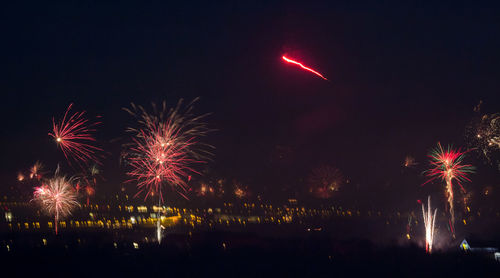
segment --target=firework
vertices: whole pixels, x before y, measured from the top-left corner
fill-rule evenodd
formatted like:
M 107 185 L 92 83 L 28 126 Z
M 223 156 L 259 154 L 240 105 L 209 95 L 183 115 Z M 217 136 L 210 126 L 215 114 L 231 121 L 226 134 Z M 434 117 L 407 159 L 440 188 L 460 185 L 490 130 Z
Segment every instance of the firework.
M 45 213 L 54 217 L 55 231 L 56 235 L 58 232 L 58 223 L 59 219 L 69 215 L 74 208 L 80 204 L 77 201 L 77 195 L 72 185 L 73 180 L 72 178 L 68 179 L 63 176 L 58 176 L 57 171 L 54 178 L 50 179 L 39 187 L 36 187 L 34 193 L 34 200 L 38 201 Z
M 498 113 L 496 114 L 486 114 L 473 121 L 473 123 L 469 126 L 468 135 L 468 141 L 471 146 L 480 151 L 482 155 L 486 158 L 488 162 L 492 163 L 492 154 L 496 152 L 500 151 L 500 114 Z
M 33 179 L 40 180 L 42 176 L 41 171 L 43 168 L 43 166 L 41 162 L 37 161 L 30 169 L 30 173 L 29 175 L 30 179 Z
M 455 180 L 463 192 L 466 192 L 461 183 L 471 180 L 467 176 L 467 175 L 474 172 L 475 168 L 471 165 L 463 164 L 466 152 L 463 152 L 459 149 L 455 150 L 450 146 L 446 149 L 444 149 L 439 142 L 437 148 L 433 149 L 430 154 L 430 163 L 432 168 L 426 171 L 426 175 L 431 178 L 426 183 L 430 182 L 440 177 L 444 182 L 445 180 L 448 205 L 449 203 L 450 220 L 452 232 L 454 235 L 453 229 L 455 217 L 454 214 L 454 198 L 453 181 Z
M 285 62 L 290 63 L 297 65 L 303 69 L 308 71 L 316 75 L 325 80 L 328 80 L 323 75 L 316 71 L 310 68 L 305 66 L 301 63 L 289 58 L 288 59 L 285 55 L 281 57 Z
M 95 193 L 95 188 L 97 184 L 97 180 L 100 173 L 100 171 L 97 165 L 92 165 L 86 173 L 82 176 L 77 184 L 77 192 L 81 189 L 83 188 L 85 190 L 83 191 L 86 196 L 86 202 L 88 206 L 90 202 L 90 197 L 94 195 Z M 82 182 L 83 186 L 80 185 Z
M 89 120 L 84 117 L 85 111 L 70 114 L 70 110 L 73 104 L 70 104 L 67 109 L 62 119 L 57 123 L 53 118 L 53 132 L 48 134 L 53 137 L 63 152 L 64 155 L 70 164 L 73 161 L 77 162 L 80 166 L 88 164 L 90 162 L 100 163 L 99 160 L 102 150 L 94 145 L 96 141 L 93 135 L 95 131 L 94 127 L 100 124 L 100 122 L 91 123 Z
M 235 182 L 234 187 L 234 194 L 237 198 L 242 199 L 247 197 L 250 195 L 247 187 L 239 183 Z
M 309 188 L 309 192 L 318 198 L 327 199 L 333 196 L 334 192 L 338 191 L 343 184 L 345 180 L 340 170 L 331 166 L 325 165 L 314 169 L 308 179 Z
M 24 181 L 25 177 L 23 173 L 22 172 L 18 172 L 17 179 L 17 180 L 21 182 Z
M 204 196 L 202 197 L 209 196 L 213 196 L 215 193 L 215 191 L 213 187 L 205 183 L 201 183 L 199 187 L 196 191 L 196 192 L 198 196 Z
M 415 158 L 409 155 L 407 157 L 406 155 L 403 165 L 404 167 L 409 168 L 417 165 L 418 164 L 415 159 Z
M 432 248 L 434 237 L 435 225 L 435 221 L 437 210 L 435 208 L 434 213 L 432 213 L 431 204 L 431 199 L 429 195 L 428 197 L 427 210 L 425 210 L 425 207 L 423 203 L 422 206 L 422 210 L 424 222 L 425 230 L 426 250 L 427 254 L 432 252 Z
M 135 128 L 131 127 L 126 130 L 133 135 L 132 142 L 124 145 L 125 149 L 123 157 L 131 169 L 127 173 L 131 181 L 137 182 L 138 194 L 145 193 L 145 198 L 157 194 L 160 207 L 164 199 L 162 192 L 162 187 L 169 185 L 184 197 L 187 190 L 187 181 L 192 174 L 200 174 L 192 167 L 197 164 L 204 163 L 210 155 L 210 146 L 197 141 L 210 131 L 202 120 L 209 114 L 195 116 L 192 111 L 195 100 L 184 107 L 181 99 L 175 108 L 168 109 L 164 101 L 160 112 L 153 103 L 153 114 L 148 113 L 143 107 L 132 104 L 132 109 L 124 109 L 130 114 L 138 119 L 139 127 Z M 157 234 L 161 235 L 160 224 L 157 223 Z M 162 236 L 158 236 L 159 243 Z M 158 215 L 158 223 L 160 220 L 160 215 Z

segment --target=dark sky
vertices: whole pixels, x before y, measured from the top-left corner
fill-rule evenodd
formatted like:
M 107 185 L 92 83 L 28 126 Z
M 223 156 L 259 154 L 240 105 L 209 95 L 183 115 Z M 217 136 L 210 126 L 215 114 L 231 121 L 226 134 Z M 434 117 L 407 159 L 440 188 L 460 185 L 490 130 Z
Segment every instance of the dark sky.
M 209 119 L 210 126 L 218 130 L 206 139 L 216 147 L 214 162 L 209 167 L 214 174 L 245 182 L 255 192 L 267 190 L 269 194 L 280 194 L 283 188 L 298 189 L 314 167 L 324 164 L 334 165 L 372 197 L 391 185 L 403 192 L 422 183 L 419 169 L 410 184 L 399 184 L 402 160 L 409 154 L 415 156 L 423 169 L 426 164 L 425 155 L 439 141 L 463 147 L 465 126 L 473 116 L 473 106 L 483 99 L 485 112 L 500 112 L 500 26 L 499 7 L 484 3 L 451 1 L 447 3 L 390 1 L 326 4 L 273 2 L 229 4 L 225 5 L 180 1 L 158 4 L 87 4 L 68 1 L 58 4 L 33 2 L 1 7 L 1 65 L 0 90 L 2 95 L 1 128 L 2 151 L 1 189 L 14 184 L 17 171 L 28 167 L 38 159 L 52 169 L 65 158 L 48 135 L 53 116 L 61 115 L 69 103 L 75 103 L 75 109 L 88 111 L 89 116 L 102 115 L 103 127 L 97 136 L 110 155 L 103 163 L 107 184 L 100 189 L 106 192 L 116 192 L 124 178 L 124 169 L 118 165 L 119 141 L 112 141 L 125 136 L 124 129 L 132 120 L 121 108 L 132 102 L 145 105 L 164 100 L 173 105 L 181 98 L 192 99 L 200 95 L 197 113 L 214 112 Z M 286 53 L 315 68 L 330 80 L 326 81 L 284 63 L 279 58 Z M 276 161 L 276 151 L 288 149 L 286 161 Z

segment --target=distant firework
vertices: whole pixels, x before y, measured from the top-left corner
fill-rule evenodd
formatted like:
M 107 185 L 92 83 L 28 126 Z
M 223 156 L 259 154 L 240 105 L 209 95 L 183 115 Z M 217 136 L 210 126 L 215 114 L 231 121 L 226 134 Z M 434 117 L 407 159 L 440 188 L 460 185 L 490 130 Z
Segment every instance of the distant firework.
M 474 120 L 468 128 L 468 141 L 470 145 L 478 150 L 484 157 L 487 161 L 491 163 L 493 159 L 492 156 L 495 153 L 499 154 L 500 148 L 500 114 L 499 113 L 495 114 L 485 114 Z
M 201 183 L 199 187 L 196 191 L 196 194 L 199 196 L 205 197 L 208 196 L 212 196 L 215 194 L 215 190 L 214 187 L 206 183 Z
M 41 173 L 43 166 L 41 162 L 37 161 L 30 169 L 30 179 L 33 179 L 40 180 L 42 176 Z
M 325 165 L 314 169 L 308 179 L 309 191 L 315 196 L 319 198 L 326 199 L 331 198 L 335 192 L 339 190 L 344 183 L 345 179 L 340 170 L 331 166 Z
M 285 62 L 297 65 L 298 66 L 305 70 L 306 70 L 316 75 L 325 80 L 329 80 L 323 76 L 323 75 L 316 71 L 310 68 L 305 66 L 301 63 L 289 58 L 284 55 L 282 58 Z
M 25 180 L 25 176 L 24 175 L 22 172 L 18 172 L 17 179 L 17 180 L 21 182 Z
M 406 155 L 404 162 L 403 161 L 403 166 L 407 168 L 410 168 L 417 165 L 418 164 L 415 159 L 415 158 L 409 155 L 407 157 Z
M 95 189 L 97 185 L 97 181 L 100 176 L 100 171 L 97 165 L 93 164 L 87 171 L 83 173 L 79 180 L 77 184 L 77 193 L 80 189 L 84 189 L 83 193 L 86 195 L 86 204 L 89 205 L 90 203 L 90 197 L 94 195 L 95 195 Z
M 234 194 L 237 198 L 241 199 L 249 197 L 249 192 L 247 187 L 242 185 L 243 184 L 235 183 L 234 186 Z
M 35 188 L 34 195 L 34 200 L 39 202 L 44 212 L 54 217 L 56 235 L 58 231 L 58 223 L 59 219 L 71 214 L 71 212 L 75 207 L 80 205 L 77 201 L 77 195 L 72 185 L 73 179 L 68 179 L 63 176 L 58 176 L 56 171 L 56 176 L 40 186 L 40 187 Z
M 85 112 L 77 112 L 73 114 L 69 114 L 72 104 L 70 104 L 67 109 L 62 119 L 57 123 L 53 118 L 53 132 L 48 134 L 52 136 L 60 147 L 69 163 L 71 164 L 71 160 L 75 161 L 82 167 L 90 162 L 100 163 L 99 160 L 102 150 L 94 145 L 96 141 L 93 135 L 95 131 L 94 127 L 101 122 L 90 123 L 88 119 L 84 118 Z
M 426 251 L 427 253 L 431 253 L 434 239 L 435 223 L 436 213 L 437 213 L 437 209 L 434 210 L 434 213 L 432 213 L 431 204 L 431 200 L 430 196 L 428 196 L 427 211 L 425 208 L 424 204 L 422 204 L 422 210 L 424 222 L 425 230 Z
M 472 165 L 462 164 L 465 157 L 465 152 L 460 151 L 460 149 L 456 150 L 452 149 L 449 145 L 447 149 L 444 149 L 439 142 L 437 148 L 433 149 L 430 154 L 430 163 L 432 168 L 426 171 L 426 175 L 431 178 L 426 183 L 430 182 L 440 177 L 446 184 L 446 190 L 448 199 L 450 216 L 451 216 L 451 220 L 450 220 L 452 232 L 454 235 L 454 203 L 453 180 L 456 180 L 464 193 L 465 191 L 462 185 L 462 182 L 471 180 L 467 176 L 467 175 L 474 172 L 475 169 Z

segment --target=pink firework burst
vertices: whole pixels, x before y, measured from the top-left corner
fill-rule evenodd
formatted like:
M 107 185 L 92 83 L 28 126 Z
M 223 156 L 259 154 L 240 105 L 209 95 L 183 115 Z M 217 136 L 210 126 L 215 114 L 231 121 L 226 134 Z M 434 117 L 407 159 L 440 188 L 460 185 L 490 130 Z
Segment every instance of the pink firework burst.
M 85 165 L 92 161 L 98 163 L 101 156 L 102 149 L 99 148 L 94 145 L 96 141 L 93 135 L 95 131 L 94 127 L 100 124 L 100 122 L 91 123 L 89 120 L 84 117 L 85 111 L 70 114 L 70 110 L 73 104 L 70 104 L 67 109 L 62 119 L 57 123 L 53 118 L 53 132 L 48 134 L 52 136 L 60 147 L 69 163 L 71 164 L 71 160 L 76 161 L 80 166 Z
M 75 207 L 80 205 L 77 201 L 77 194 L 71 183 L 72 183 L 73 179 L 68 179 L 63 176 L 56 176 L 54 178 L 50 179 L 45 183 L 39 187 L 36 187 L 34 193 L 34 198 L 41 206 L 44 212 L 54 217 L 55 229 L 56 235 L 58 232 L 58 222 L 60 218 L 68 216 Z
M 158 112 L 153 104 L 154 114 L 149 114 L 143 107 L 132 105 L 133 110 L 125 110 L 139 119 L 140 128 L 130 128 L 126 131 L 132 132 L 134 136 L 131 144 L 126 145 L 127 149 L 124 156 L 131 169 L 127 174 L 131 179 L 136 181 L 140 193 L 145 192 L 147 197 L 159 193 L 160 203 L 163 199 L 162 190 L 163 185 L 170 185 L 181 195 L 186 198 L 185 194 L 188 180 L 192 173 L 201 174 L 192 167 L 200 163 L 204 163 L 210 153 L 205 147 L 209 146 L 199 142 L 198 139 L 210 131 L 201 120 L 208 114 L 196 116 L 191 113 L 194 100 L 183 110 L 182 99 L 174 109 L 167 109 L 164 102 L 162 111 Z

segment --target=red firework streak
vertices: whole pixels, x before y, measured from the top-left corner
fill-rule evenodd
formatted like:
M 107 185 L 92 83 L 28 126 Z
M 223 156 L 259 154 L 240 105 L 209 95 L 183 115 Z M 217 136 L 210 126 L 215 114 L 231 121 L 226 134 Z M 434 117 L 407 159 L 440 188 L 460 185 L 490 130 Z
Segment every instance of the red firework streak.
M 299 66 L 303 69 L 313 73 L 318 76 L 325 80 L 329 80 L 323 76 L 323 75 L 316 71 L 310 68 L 305 66 L 299 62 L 296 61 L 286 57 L 287 56 L 283 55 L 282 58 L 285 62 L 294 64 Z
M 90 123 L 89 120 L 83 117 L 85 113 L 84 111 L 75 113 L 70 116 L 68 114 L 73 104 L 70 104 L 67 109 L 62 120 L 57 123 L 53 118 L 53 133 L 49 133 L 56 141 L 60 147 L 69 163 L 71 163 L 69 158 L 73 159 L 81 166 L 91 161 L 98 163 L 100 163 L 98 159 L 99 153 L 103 150 L 91 144 L 96 141 L 92 133 L 95 132 L 94 126 L 100 124 L 100 122 Z

